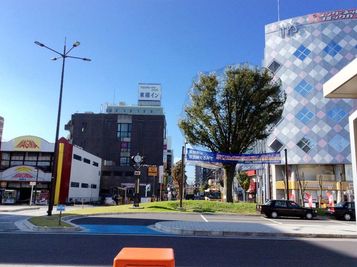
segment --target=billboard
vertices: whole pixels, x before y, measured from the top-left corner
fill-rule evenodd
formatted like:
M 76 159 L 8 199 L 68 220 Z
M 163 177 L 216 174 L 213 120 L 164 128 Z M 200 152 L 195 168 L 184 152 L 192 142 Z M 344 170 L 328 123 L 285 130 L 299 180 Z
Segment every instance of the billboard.
M 161 101 L 161 84 L 140 83 L 139 83 L 139 101 Z

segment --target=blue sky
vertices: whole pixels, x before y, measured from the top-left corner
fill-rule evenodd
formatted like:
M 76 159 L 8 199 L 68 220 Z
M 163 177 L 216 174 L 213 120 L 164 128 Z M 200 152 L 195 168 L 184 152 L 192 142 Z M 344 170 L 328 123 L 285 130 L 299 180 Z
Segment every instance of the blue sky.
M 46 49 L 42 49 L 34 44 L 35 39 L 57 50 L 62 51 L 65 36 L 69 47 L 76 39 L 82 43 L 71 55 L 91 58 L 92 62 L 68 60 L 66 65 L 60 135 L 67 136 L 64 126 L 75 112 L 100 112 L 102 104 L 123 101 L 129 104 L 137 104 L 139 82 L 162 83 L 163 94 L 162 101 L 167 122 L 168 135 L 172 137 L 172 145 L 176 158 L 180 157 L 183 136 L 177 125 L 182 113 L 189 89 L 195 76 L 200 72 L 218 69 L 227 65 L 247 62 L 254 65 L 261 65 L 264 49 L 264 25 L 277 21 L 277 0 L 113 0 L 109 1 L 79 0 L 50 1 L 46 0 L 1 0 L 0 7 L 0 113 L 5 119 L 3 142 L 26 134 L 39 136 L 54 143 L 61 67 L 61 62 L 49 60 L 55 55 Z M 357 0 L 280 0 L 280 20 L 318 12 L 357 7 Z

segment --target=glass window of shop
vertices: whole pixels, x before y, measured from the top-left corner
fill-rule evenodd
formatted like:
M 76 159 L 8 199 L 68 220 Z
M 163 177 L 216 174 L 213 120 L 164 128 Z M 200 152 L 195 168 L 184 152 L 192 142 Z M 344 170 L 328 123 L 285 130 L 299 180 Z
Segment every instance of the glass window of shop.
M 36 166 L 37 159 L 38 157 L 38 153 L 28 152 L 25 154 L 25 158 L 24 165 L 31 166 Z
M 4 153 L 0 153 L 1 157 L 1 161 L 0 170 L 4 170 L 8 168 L 9 168 L 10 164 L 10 153 L 2 152 Z

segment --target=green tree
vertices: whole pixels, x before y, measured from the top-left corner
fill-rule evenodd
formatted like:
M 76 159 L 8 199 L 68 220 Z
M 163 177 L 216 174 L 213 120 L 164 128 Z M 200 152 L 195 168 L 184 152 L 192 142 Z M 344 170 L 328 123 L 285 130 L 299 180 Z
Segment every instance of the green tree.
M 180 191 L 182 184 L 182 162 L 181 160 L 175 163 L 172 169 L 172 173 L 173 181 L 175 188 L 178 188 L 177 197 L 178 198 L 180 198 L 180 194 L 181 190 Z M 185 174 L 184 179 L 184 184 L 186 184 L 187 177 Z
M 246 193 L 249 188 L 250 184 L 250 178 L 246 172 L 244 171 L 239 171 L 241 172 L 237 173 L 236 177 L 240 185 L 244 191 L 244 196 L 246 196 Z M 245 197 L 244 199 L 246 199 Z
M 179 122 L 179 126 L 183 131 L 186 139 L 190 144 L 201 146 L 207 148 L 213 152 L 218 152 L 236 154 L 244 153 L 249 148 L 254 145 L 256 141 L 264 139 L 270 134 L 274 126 L 281 118 L 283 108 L 286 98 L 286 94 L 281 89 L 280 81 L 274 79 L 273 75 L 266 69 L 251 68 L 245 65 L 237 67 L 228 67 L 222 77 L 215 74 L 202 74 L 197 81 L 193 83 L 192 91 L 190 94 L 191 103 L 185 106 L 185 118 Z M 223 163 L 224 173 L 224 193 L 227 202 L 233 202 L 232 189 L 236 163 Z

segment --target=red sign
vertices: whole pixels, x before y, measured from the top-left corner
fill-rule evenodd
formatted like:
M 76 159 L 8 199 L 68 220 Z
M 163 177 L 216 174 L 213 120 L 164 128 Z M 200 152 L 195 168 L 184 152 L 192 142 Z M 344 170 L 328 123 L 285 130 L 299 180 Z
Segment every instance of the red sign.
M 18 144 L 17 143 L 16 148 L 25 149 L 39 149 L 39 146 L 32 140 L 25 140 L 27 139 L 23 140 Z

